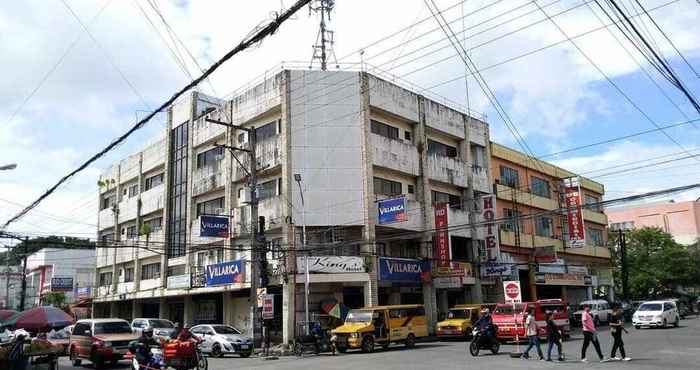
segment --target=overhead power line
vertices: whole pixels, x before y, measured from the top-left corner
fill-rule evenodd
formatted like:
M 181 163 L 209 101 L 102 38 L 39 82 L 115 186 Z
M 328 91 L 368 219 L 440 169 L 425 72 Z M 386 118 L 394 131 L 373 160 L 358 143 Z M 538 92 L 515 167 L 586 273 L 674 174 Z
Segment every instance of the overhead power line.
M 302 7 L 309 3 L 312 0 L 299 0 L 287 10 L 276 16 L 276 18 L 263 27 L 256 33 L 246 38 L 242 41 L 234 48 L 213 64 L 202 74 L 177 92 L 169 99 L 164 102 L 155 110 L 131 127 L 126 133 L 112 141 L 109 145 L 96 154 L 91 157 L 77 168 L 63 177 L 55 184 L 24 209 L 3 224 L 2 229 L 6 229 L 11 224 L 22 217 L 38 205 L 55 191 L 60 186 L 76 174 L 82 171 L 95 161 L 103 156 L 125 140 L 136 131 L 140 129 L 148 122 L 159 112 L 170 106 L 178 98 L 186 92 L 205 80 L 224 63 L 240 52 L 261 41 L 268 36 L 273 34 L 280 26 Z

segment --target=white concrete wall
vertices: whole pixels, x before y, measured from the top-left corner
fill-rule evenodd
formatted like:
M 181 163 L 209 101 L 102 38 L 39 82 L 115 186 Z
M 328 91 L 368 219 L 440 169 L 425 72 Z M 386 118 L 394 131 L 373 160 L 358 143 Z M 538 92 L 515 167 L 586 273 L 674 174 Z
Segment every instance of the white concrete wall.
M 153 212 L 158 210 L 162 210 L 164 205 L 165 199 L 165 188 L 164 184 L 162 184 L 142 193 L 141 194 L 142 205 L 141 210 L 141 215 L 146 215 Z
M 143 173 L 146 173 L 164 164 L 166 151 L 165 143 L 165 139 L 161 139 L 150 145 L 143 150 L 143 156 L 142 163 Z
M 369 77 L 370 104 L 388 112 L 398 115 L 415 122 L 419 121 L 418 104 L 418 95 L 388 82 L 372 76 Z
M 489 125 L 481 121 L 475 120 L 471 120 L 470 125 L 470 134 L 469 138 L 471 142 L 478 144 L 485 147 L 489 145 L 488 140 L 488 135 Z
M 448 227 L 453 227 L 461 225 L 465 225 L 469 224 L 469 215 L 468 211 L 448 207 Z M 452 235 L 464 237 L 470 237 L 470 231 L 469 227 L 462 227 L 464 228 L 455 229 L 448 231 L 449 235 Z
M 226 126 L 213 123 L 206 121 L 206 117 L 224 122 L 228 122 L 230 118 L 227 113 L 231 110 L 225 109 L 221 110 L 217 110 L 195 121 L 192 127 L 193 144 L 195 147 L 213 139 L 219 139 L 223 142 L 226 131 Z
M 290 172 L 301 174 L 306 208 L 306 225 L 362 225 L 364 206 L 362 148 L 362 126 L 359 73 L 347 72 L 291 71 L 291 94 L 292 168 Z M 295 187 L 292 200 L 294 206 L 293 219 L 298 223 L 302 220 L 300 192 Z
M 283 74 L 279 73 L 274 76 L 245 91 L 241 94 L 236 96 L 232 99 L 233 121 L 233 125 L 238 125 L 247 121 L 267 111 L 281 103 L 281 99 L 280 88 Z
M 140 173 L 140 159 L 141 153 L 131 155 L 124 159 L 120 163 L 120 180 L 122 184 L 123 184 L 138 177 Z
M 455 158 L 430 155 L 427 162 L 429 178 L 446 183 L 466 188 L 468 185 L 468 177 L 466 171 L 467 167 L 465 163 Z
M 464 140 L 465 136 L 464 119 L 461 113 L 435 102 L 426 99 L 424 100 L 425 104 L 426 126 L 433 128 Z
M 120 224 L 127 221 L 134 220 L 137 214 L 138 199 L 136 196 L 131 198 L 126 198 L 119 203 L 119 220 Z
M 474 190 L 482 192 L 487 193 L 491 192 L 491 186 L 488 174 L 487 168 L 484 167 L 480 168 L 472 168 L 472 178 L 473 186 Z
M 370 141 L 373 152 L 373 162 L 375 165 L 387 168 L 417 176 L 420 174 L 420 170 L 419 155 L 416 146 L 405 142 L 401 140 L 394 140 L 375 134 L 370 134 Z

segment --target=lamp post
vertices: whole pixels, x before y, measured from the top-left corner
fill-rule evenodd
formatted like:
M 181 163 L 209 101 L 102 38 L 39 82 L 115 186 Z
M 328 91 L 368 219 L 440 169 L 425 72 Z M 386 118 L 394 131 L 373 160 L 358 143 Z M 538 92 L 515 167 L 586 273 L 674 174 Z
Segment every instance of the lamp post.
M 17 166 L 17 164 L 13 163 L 11 164 L 9 164 L 0 166 L 0 170 L 12 170 L 16 168 Z
M 308 257 L 308 253 L 306 250 L 306 233 L 305 210 L 305 205 L 303 193 L 303 189 L 301 185 L 302 178 L 301 174 L 296 173 L 298 174 L 294 174 L 294 178 L 297 183 L 299 188 L 302 206 L 302 248 L 304 251 L 305 281 L 305 287 L 304 291 L 305 301 L 305 334 L 309 336 L 309 278 Z

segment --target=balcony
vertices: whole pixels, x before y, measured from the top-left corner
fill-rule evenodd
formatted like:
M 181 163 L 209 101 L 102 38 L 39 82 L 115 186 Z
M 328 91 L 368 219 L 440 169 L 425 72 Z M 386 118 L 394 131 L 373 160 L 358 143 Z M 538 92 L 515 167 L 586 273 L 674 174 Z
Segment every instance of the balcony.
M 488 125 L 480 120 L 472 119 L 470 122 L 469 130 L 470 128 L 469 137 L 470 141 L 485 147 L 489 145 L 488 134 Z
M 142 193 L 141 194 L 141 215 L 146 215 L 156 211 L 162 210 L 164 206 L 165 198 L 164 192 L 165 186 L 161 184 Z
M 135 259 L 136 249 L 139 245 L 138 241 L 134 238 L 132 238 L 123 240 L 120 244 L 120 247 L 115 249 L 117 264 L 132 261 Z
M 135 219 L 137 215 L 138 205 L 138 198 L 134 196 L 134 197 L 124 199 L 118 204 L 119 210 L 119 221 L 120 223 L 131 220 Z
M 467 165 L 459 159 L 447 157 L 430 155 L 427 163 L 429 178 L 435 180 L 445 183 L 451 184 L 462 187 L 468 187 L 468 178 L 466 173 Z
M 140 161 L 141 157 L 140 153 L 130 156 L 120 162 L 120 180 L 122 184 L 131 180 L 139 176 L 141 168 L 140 167 Z
M 225 111 L 219 109 L 195 121 L 193 125 L 192 135 L 193 137 L 193 146 L 197 146 L 213 139 L 217 137 L 222 136 L 226 133 L 226 126 L 213 123 L 206 121 L 206 118 L 227 122 L 230 120 L 227 116 L 227 114 L 221 114 Z
M 463 225 L 469 225 L 469 213 L 467 210 L 448 207 L 448 228 L 454 228 L 449 231 L 449 235 L 458 236 L 467 238 L 471 237 L 471 231 L 469 227 Z
M 279 135 L 271 137 L 257 143 L 256 148 L 257 165 L 258 171 L 265 171 L 273 169 L 281 165 L 282 164 L 281 145 L 281 138 Z M 245 167 L 245 170 L 239 163 L 234 160 L 234 166 L 233 181 L 239 181 L 247 176 L 249 167 L 249 161 L 248 156 L 243 156 L 239 155 L 238 158 Z
M 165 145 L 165 141 L 166 140 L 162 139 L 157 142 L 149 146 L 143 150 L 142 155 L 142 174 L 152 170 L 157 167 L 163 165 L 165 161 L 165 156 L 166 150 Z
M 485 193 L 490 193 L 491 189 L 490 178 L 489 178 L 487 169 L 483 167 L 477 166 L 472 166 L 472 179 L 473 189 Z
M 369 76 L 370 104 L 383 110 L 405 118 L 418 123 L 419 118 L 418 105 L 418 95 L 389 82 L 380 79 L 373 76 Z
M 284 202 L 280 196 L 260 200 L 258 206 L 258 212 L 259 216 L 264 216 L 266 220 L 267 229 L 272 229 L 276 228 L 283 223 Z M 250 206 L 244 206 L 235 209 L 233 222 L 234 226 L 233 229 L 235 235 L 248 234 L 250 230 L 251 221 L 250 218 Z
M 370 134 L 370 140 L 373 150 L 373 164 L 382 167 L 417 176 L 420 174 L 420 168 L 419 155 L 416 147 L 401 140 L 394 140 L 375 134 Z
M 117 293 L 120 294 L 124 294 L 128 293 L 133 292 L 135 291 L 134 282 L 119 282 L 117 286 Z
M 161 286 L 161 278 L 154 278 L 156 279 L 151 279 L 141 280 L 140 283 L 140 289 L 141 291 L 146 290 L 160 288 Z
M 98 214 L 98 216 L 99 228 L 102 230 L 108 228 L 110 228 L 114 226 L 114 214 L 111 208 L 105 208 L 107 209 L 100 210 Z
M 425 115 L 426 125 L 439 131 L 447 133 L 461 139 L 465 138 L 465 127 L 464 116 L 459 112 L 428 99 L 424 100 L 425 108 Z
M 158 229 L 160 230 L 153 231 L 148 235 L 144 235 L 140 236 L 139 241 L 139 259 L 159 255 L 159 250 L 162 251 L 162 246 L 165 245 L 164 234 L 163 229 Z
M 583 209 L 583 217 L 585 221 L 589 221 L 598 224 L 603 225 L 607 225 L 608 223 L 607 215 L 599 211 L 594 210 L 590 209 Z
M 496 189 L 498 198 L 510 202 L 514 199 L 517 203 L 545 210 L 555 210 L 559 208 L 559 205 L 557 201 L 553 199 L 542 197 L 536 195 L 527 191 L 519 190 L 499 184 L 498 184 Z
M 200 195 L 213 190 L 223 187 L 225 183 L 225 177 L 223 169 L 223 161 L 219 161 L 213 166 L 208 166 L 198 169 L 193 172 L 193 188 L 192 192 L 194 196 Z

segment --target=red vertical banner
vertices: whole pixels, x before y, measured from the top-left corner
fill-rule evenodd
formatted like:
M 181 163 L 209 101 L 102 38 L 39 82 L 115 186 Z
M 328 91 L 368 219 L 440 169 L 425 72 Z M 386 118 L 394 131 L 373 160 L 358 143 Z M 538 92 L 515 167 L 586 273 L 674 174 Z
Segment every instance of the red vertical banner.
M 568 228 L 567 245 L 570 248 L 580 248 L 585 246 L 585 231 L 581 205 L 582 205 L 582 199 L 580 189 L 579 179 L 576 177 L 572 178 L 564 179 L 564 195 L 567 212 L 567 224 Z
M 437 203 L 435 206 L 435 226 L 436 230 L 435 247 L 435 256 L 438 267 L 450 267 L 450 257 L 449 238 L 447 228 L 448 226 L 447 203 Z

